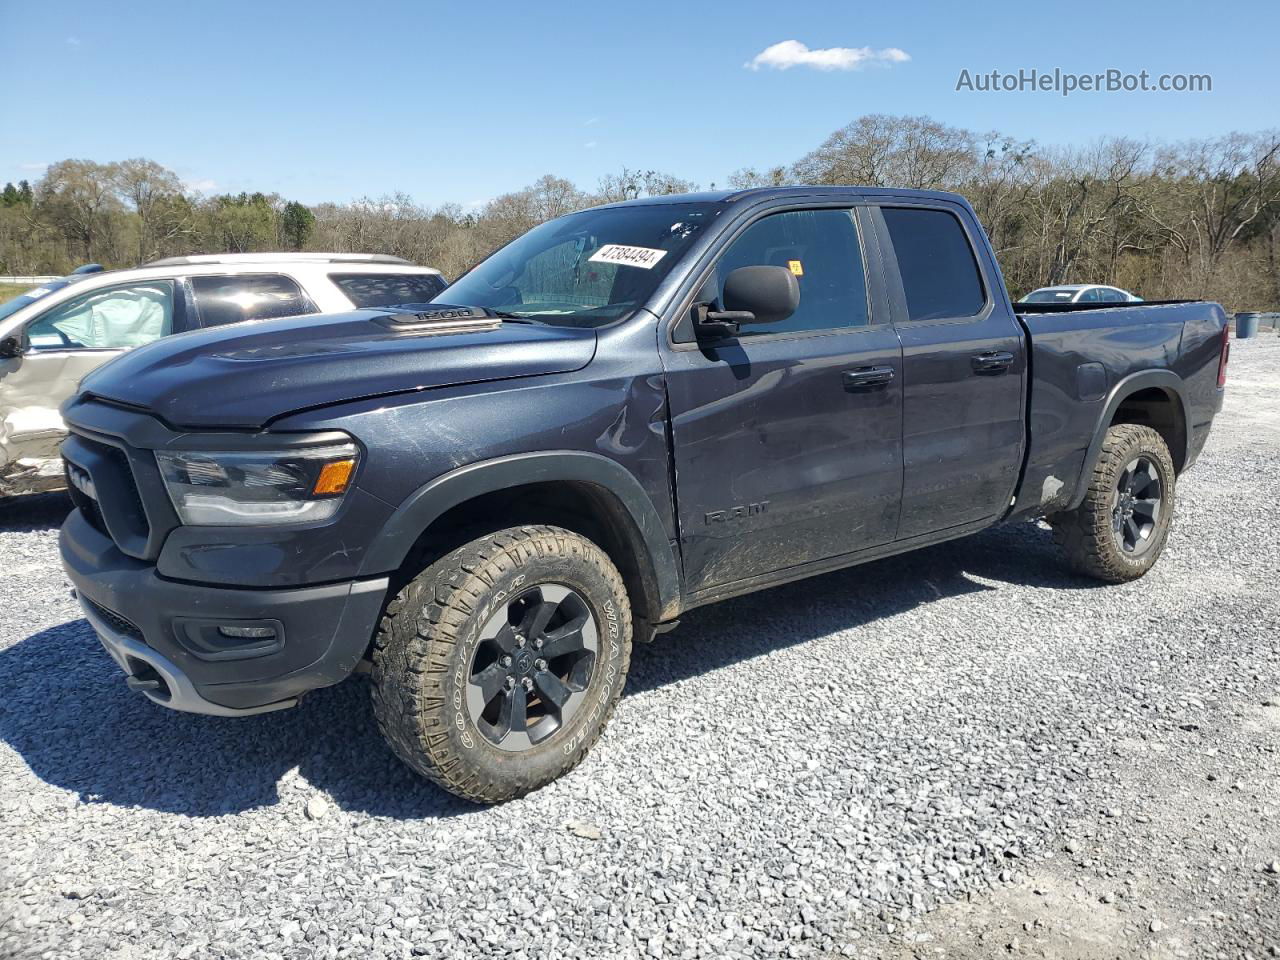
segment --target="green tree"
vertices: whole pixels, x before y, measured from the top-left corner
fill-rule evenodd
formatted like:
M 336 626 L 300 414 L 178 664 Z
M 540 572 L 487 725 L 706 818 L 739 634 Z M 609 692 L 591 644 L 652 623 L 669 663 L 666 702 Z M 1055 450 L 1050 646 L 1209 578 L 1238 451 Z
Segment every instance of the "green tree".
M 308 207 L 295 201 L 290 201 L 284 205 L 279 218 L 279 229 L 282 245 L 289 250 L 301 250 L 311 235 L 315 225 L 315 216 Z
M 243 192 L 237 195 L 226 194 L 212 197 L 203 204 L 200 219 L 201 245 L 210 252 L 259 252 L 271 250 L 277 243 L 277 218 L 275 205 L 280 198 L 256 192 L 252 194 Z

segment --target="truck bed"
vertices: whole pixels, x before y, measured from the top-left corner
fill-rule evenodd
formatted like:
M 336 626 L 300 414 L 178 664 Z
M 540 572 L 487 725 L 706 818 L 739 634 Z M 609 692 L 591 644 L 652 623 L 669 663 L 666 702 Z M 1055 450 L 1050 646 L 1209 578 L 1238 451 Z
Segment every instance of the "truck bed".
M 1217 387 L 1217 361 L 1227 316 L 1218 304 L 1193 300 L 1134 304 L 1017 304 L 1018 318 L 1026 334 L 1030 364 L 1028 383 L 1028 453 L 1011 517 L 1043 516 L 1075 506 L 1086 492 L 1082 473 L 1086 458 L 1122 402 L 1130 405 L 1140 421 L 1145 400 L 1169 398 L 1181 417 L 1173 424 L 1151 423 L 1172 435 L 1170 447 L 1179 472 L 1191 464 L 1202 447 L 1208 424 L 1222 400 Z

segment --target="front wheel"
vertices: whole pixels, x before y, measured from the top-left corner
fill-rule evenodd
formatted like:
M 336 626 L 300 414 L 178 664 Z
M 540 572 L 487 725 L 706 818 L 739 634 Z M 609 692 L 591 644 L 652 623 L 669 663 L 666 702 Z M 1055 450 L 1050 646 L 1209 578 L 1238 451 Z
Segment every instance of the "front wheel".
M 1174 511 L 1176 477 L 1171 455 L 1161 435 L 1148 426 L 1121 423 L 1108 429 L 1083 502 L 1074 510 L 1052 517 L 1056 541 L 1063 546 L 1073 567 L 1083 574 L 1112 583 L 1129 581 L 1144 575 L 1155 563 L 1164 548 Z
M 409 766 L 456 795 L 490 804 L 524 795 L 571 770 L 598 739 L 620 695 L 629 665 L 631 642 L 630 607 L 621 577 L 607 556 L 593 542 L 562 528 L 526 525 L 485 536 L 454 551 L 425 569 L 393 599 L 380 625 L 373 654 L 373 703 L 380 729 L 399 757 Z

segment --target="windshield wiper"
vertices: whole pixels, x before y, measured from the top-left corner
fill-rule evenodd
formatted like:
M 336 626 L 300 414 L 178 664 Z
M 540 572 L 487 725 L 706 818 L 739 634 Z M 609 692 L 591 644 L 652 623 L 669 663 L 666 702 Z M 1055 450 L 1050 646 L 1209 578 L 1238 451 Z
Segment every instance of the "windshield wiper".
M 527 316 L 506 311 L 498 310 L 486 307 L 485 310 L 492 316 L 507 321 L 512 322 L 541 325 L 539 322 Z

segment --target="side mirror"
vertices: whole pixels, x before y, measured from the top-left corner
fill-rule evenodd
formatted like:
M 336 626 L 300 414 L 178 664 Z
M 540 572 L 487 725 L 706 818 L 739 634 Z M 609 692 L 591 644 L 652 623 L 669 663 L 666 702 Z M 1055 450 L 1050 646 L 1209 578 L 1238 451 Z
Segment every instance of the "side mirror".
M 23 356 L 27 350 L 29 345 L 23 333 L 19 332 L 8 335 L 0 341 L 0 359 L 13 359 Z
M 740 267 L 732 271 L 725 280 L 723 296 L 724 311 L 712 311 L 703 307 L 698 318 L 698 328 L 714 335 L 728 336 L 737 333 L 738 326 L 745 323 L 775 323 L 786 319 L 798 309 L 800 302 L 800 289 L 795 275 L 785 267 L 761 265 Z

